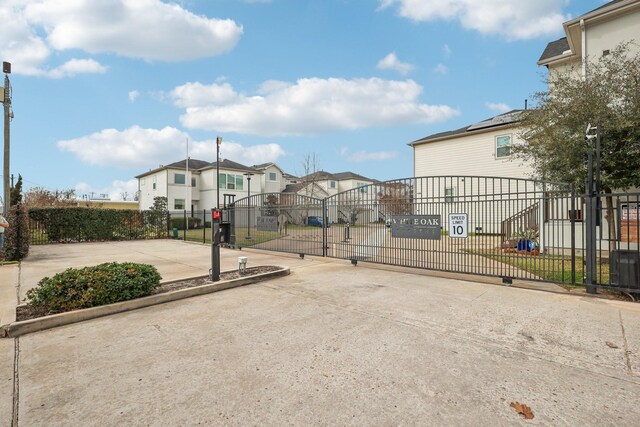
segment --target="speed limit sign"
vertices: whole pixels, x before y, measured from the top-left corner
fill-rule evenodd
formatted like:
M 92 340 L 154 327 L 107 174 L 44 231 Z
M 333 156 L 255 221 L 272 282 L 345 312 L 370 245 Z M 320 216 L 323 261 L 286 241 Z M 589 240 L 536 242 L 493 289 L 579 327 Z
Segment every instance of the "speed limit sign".
M 448 215 L 449 221 L 449 231 L 448 233 L 449 237 L 460 238 L 464 238 L 468 237 L 468 217 L 467 213 L 454 213 Z

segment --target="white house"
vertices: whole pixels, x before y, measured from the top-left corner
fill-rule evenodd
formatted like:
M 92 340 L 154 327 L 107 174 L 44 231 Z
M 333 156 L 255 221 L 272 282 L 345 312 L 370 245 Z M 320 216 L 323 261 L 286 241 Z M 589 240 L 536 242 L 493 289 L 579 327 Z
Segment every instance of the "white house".
M 138 176 L 139 205 L 141 210 L 149 209 L 153 205 L 155 197 L 167 197 L 168 210 L 189 210 L 196 211 L 216 207 L 218 192 L 220 196 L 220 206 L 230 203 L 235 199 L 246 197 L 250 192 L 254 194 L 262 191 L 262 171 L 237 163 L 227 159 L 220 161 L 220 183 L 217 182 L 217 166 L 215 162 L 211 163 L 202 160 L 190 159 L 180 161 L 151 170 Z

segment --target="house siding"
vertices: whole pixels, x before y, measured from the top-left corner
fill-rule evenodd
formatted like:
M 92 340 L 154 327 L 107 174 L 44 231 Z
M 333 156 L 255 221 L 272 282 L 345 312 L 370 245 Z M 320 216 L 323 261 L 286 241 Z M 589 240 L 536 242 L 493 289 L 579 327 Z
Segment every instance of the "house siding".
M 531 176 L 534 168 L 513 157 L 503 158 L 496 158 L 495 137 L 503 135 L 511 135 L 513 144 L 523 143 L 518 136 L 519 129 L 515 128 L 501 128 L 500 130 L 496 130 L 444 140 L 414 145 L 414 176 L 418 177 L 425 176 L 445 176 L 449 175 L 482 176 L 495 176 L 519 178 L 527 178 Z
M 640 41 L 640 10 L 635 11 L 621 16 L 619 15 L 612 19 L 603 22 L 601 21 L 587 26 L 586 35 L 587 42 L 586 51 L 587 57 L 591 60 L 601 57 L 604 50 L 613 50 L 620 42 L 633 40 Z M 637 44 L 629 46 L 634 53 L 640 50 L 640 46 Z

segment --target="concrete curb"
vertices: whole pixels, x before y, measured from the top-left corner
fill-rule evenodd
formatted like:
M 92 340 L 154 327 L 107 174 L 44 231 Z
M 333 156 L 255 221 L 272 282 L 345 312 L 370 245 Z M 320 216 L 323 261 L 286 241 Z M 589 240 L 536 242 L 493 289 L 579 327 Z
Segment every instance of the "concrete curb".
M 133 310 L 150 306 L 234 288 L 289 275 L 291 270 L 287 267 L 280 267 L 279 270 L 259 274 L 195 287 L 182 289 L 102 306 L 94 307 L 21 321 L 14 322 L 0 326 L 0 338 L 12 338 L 31 333 L 60 326 L 71 324 L 109 315 Z M 198 276 L 198 277 L 182 279 L 164 283 L 171 283 L 207 276 Z

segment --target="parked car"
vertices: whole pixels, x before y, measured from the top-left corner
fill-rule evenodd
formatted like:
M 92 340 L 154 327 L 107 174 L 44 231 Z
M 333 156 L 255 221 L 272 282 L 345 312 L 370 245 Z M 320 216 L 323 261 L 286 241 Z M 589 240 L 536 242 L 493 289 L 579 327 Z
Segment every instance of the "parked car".
M 307 219 L 307 225 L 312 226 L 324 227 L 325 226 L 323 218 L 320 216 L 309 216 Z

